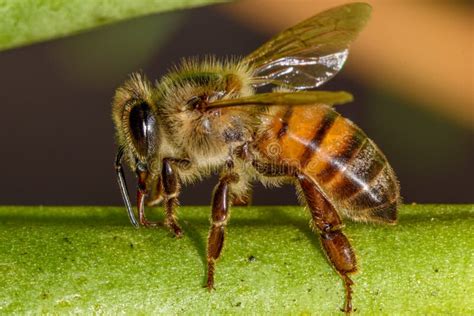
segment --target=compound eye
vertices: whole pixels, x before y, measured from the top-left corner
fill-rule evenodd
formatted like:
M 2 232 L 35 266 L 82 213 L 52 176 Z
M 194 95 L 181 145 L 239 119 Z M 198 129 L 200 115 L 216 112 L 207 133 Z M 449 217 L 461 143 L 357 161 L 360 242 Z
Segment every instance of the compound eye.
M 133 143 L 139 155 L 144 158 L 148 156 L 152 152 L 154 148 L 155 137 L 155 131 L 156 121 L 154 117 L 151 109 L 147 103 L 143 102 L 133 107 L 130 112 L 129 117 L 129 124 Z

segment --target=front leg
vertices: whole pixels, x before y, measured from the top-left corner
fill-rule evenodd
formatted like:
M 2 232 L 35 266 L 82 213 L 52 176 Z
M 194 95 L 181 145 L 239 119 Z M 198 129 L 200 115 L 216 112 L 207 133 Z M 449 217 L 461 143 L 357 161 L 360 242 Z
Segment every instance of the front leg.
M 167 158 L 163 159 L 162 174 L 163 195 L 165 211 L 165 225 L 173 232 L 176 237 L 181 237 L 183 233 L 180 227 L 177 222 L 176 212 L 176 208 L 179 204 L 178 198 L 180 191 L 180 183 L 178 178 L 176 172 L 174 165 L 177 161 L 176 159 Z
M 137 169 L 138 186 L 137 191 L 137 200 L 138 208 L 139 222 L 141 226 L 148 227 L 156 227 L 162 224 L 158 222 L 150 221 L 146 218 L 145 211 L 145 200 L 148 194 L 147 186 L 149 174 L 148 171 L 144 170 Z
M 225 228 L 228 219 L 229 209 L 229 187 L 231 183 L 238 181 L 238 174 L 232 173 L 225 174 L 220 178 L 219 182 L 214 191 L 212 203 L 212 221 L 208 239 L 207 260 L 208 265 L 207 288 L 210 290 L 214 289 L 214 276 L 215 264 L 221 253 L 224 242 Z

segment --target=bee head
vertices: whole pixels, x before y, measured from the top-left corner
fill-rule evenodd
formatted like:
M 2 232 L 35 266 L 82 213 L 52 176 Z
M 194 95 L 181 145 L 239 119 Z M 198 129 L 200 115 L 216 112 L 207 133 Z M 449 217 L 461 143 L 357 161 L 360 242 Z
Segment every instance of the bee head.
M 113 119 L 115 124 L 117 140 L 120 146 L 124 148 L 124 153 L 128 158 L 130 167 L 136 171 L 147 171 L 149 165 L 156 155 L 158 144 L 158 134 L 155 109 L 152 97 L 152 90 L 150 82 L 143 76 L 139 74 L 133 74 L 116 92 L 113 103 Z
M 116 136 L 119 147 L 115 162 L 116 173 L 121 192 L 130 220 L 134 226 L 138 227 L 138 223 L 135 217 L 130 201 L 128 190 L 122 168 L 122 158 L 125 156 L 127 158 L 130 168 L 135 171 L 138 180 L 137 193 L 137 201 L 139 209 L 143 209 L 144 200 L 147 193 L 147 183 L 150 177 L 156 169 L 152 165 L 155 159 L 159 145 L 158 127 L 156 119 L 156 113 L 152 95 L 152 90 L 150 82 L 140 74 L 132 74 L 130 78 L 120 87 L 117 90 L 115 94 L 112 107 L 113 119 L 116 131 Z

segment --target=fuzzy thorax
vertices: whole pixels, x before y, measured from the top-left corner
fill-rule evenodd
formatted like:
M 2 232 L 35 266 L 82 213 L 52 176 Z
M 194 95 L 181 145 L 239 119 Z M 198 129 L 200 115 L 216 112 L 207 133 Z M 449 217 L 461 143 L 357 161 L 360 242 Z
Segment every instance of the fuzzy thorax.
M 254 93 L 251 84 L 251 71 L 246 64 L 233 60 L 220 62 L 212 58 L 208 58 L 200 62 L 194 59 L 184 61 L 158 82 L 154 99 L 157 105 L 158 115 L 161 126 L 164 133 L 163 137 L 169 141 L 169 146 L 161 150 L 161 155 L 177 155 L 181 157 L 190 159 L 196 167 L 201 169 L 206 173 L 216 170 L 222 166 L 232 153 L 232 149 L 250 140 L 252 136 L 252 116 L 247 109 L 225 109 L 205 110 L 205 104 L 218 99 L 227 99 L 250 95 Z

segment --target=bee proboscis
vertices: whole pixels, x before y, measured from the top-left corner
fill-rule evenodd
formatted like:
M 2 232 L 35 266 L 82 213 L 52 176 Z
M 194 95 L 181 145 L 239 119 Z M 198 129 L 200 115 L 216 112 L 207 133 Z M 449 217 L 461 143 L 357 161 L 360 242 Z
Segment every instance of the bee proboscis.
M 207 251 L 208 274 L 207 287 L 213 290 L 215 264 L 221 253 L 230 205 L 248 201 L 251 193 L 251 183 L 257 181 L 270 186 L 289 182 L 296 186 L 300 200 L 310 211 L 314 230 L 318 232 L 323 249 L 329 261 L 343 281 L 346 293 L 344 311 L 352 312 L 352 281 L 349 276 L 357 271 L 356 257 L 349 241 L 342 231 L 341 215 L 357 221 L 395 224 L 400 201 L 399 186 L 393 171 L 384 155 L 360 128 L 336 112 L 333 106 L 351 101 L 352 97 L 348 92 L 305 91 L 319 86 L 339 72 L 348 56 L 349 46 L 369 19 L 371 7 L 363 3 L 351 3 L 322 12 L 281 33 L 246 57 L 219 61 L 213 57 L 185 60 L 153 85 L 141 74 L 133 74 L 116 92 L 113 103 L 113 117 L 119 149 L 116 158 L 116 171 L 121 192 L 132 224 L 138 227 L 159 225 L 145 218 L 145 205 L 163 204 L 165 212 L 165 224 L 177 238 L 183 234 L 175 215 L 181 186 L 218 172 L 220 177 L 213 194 L 211 223 Z M 121 163 L 124 157 L 138 178 L 137 193 L 138 221 L 131 205 Z M 257 88 L 266 85 L 275 85 L 273 92 L 257 93 Z

